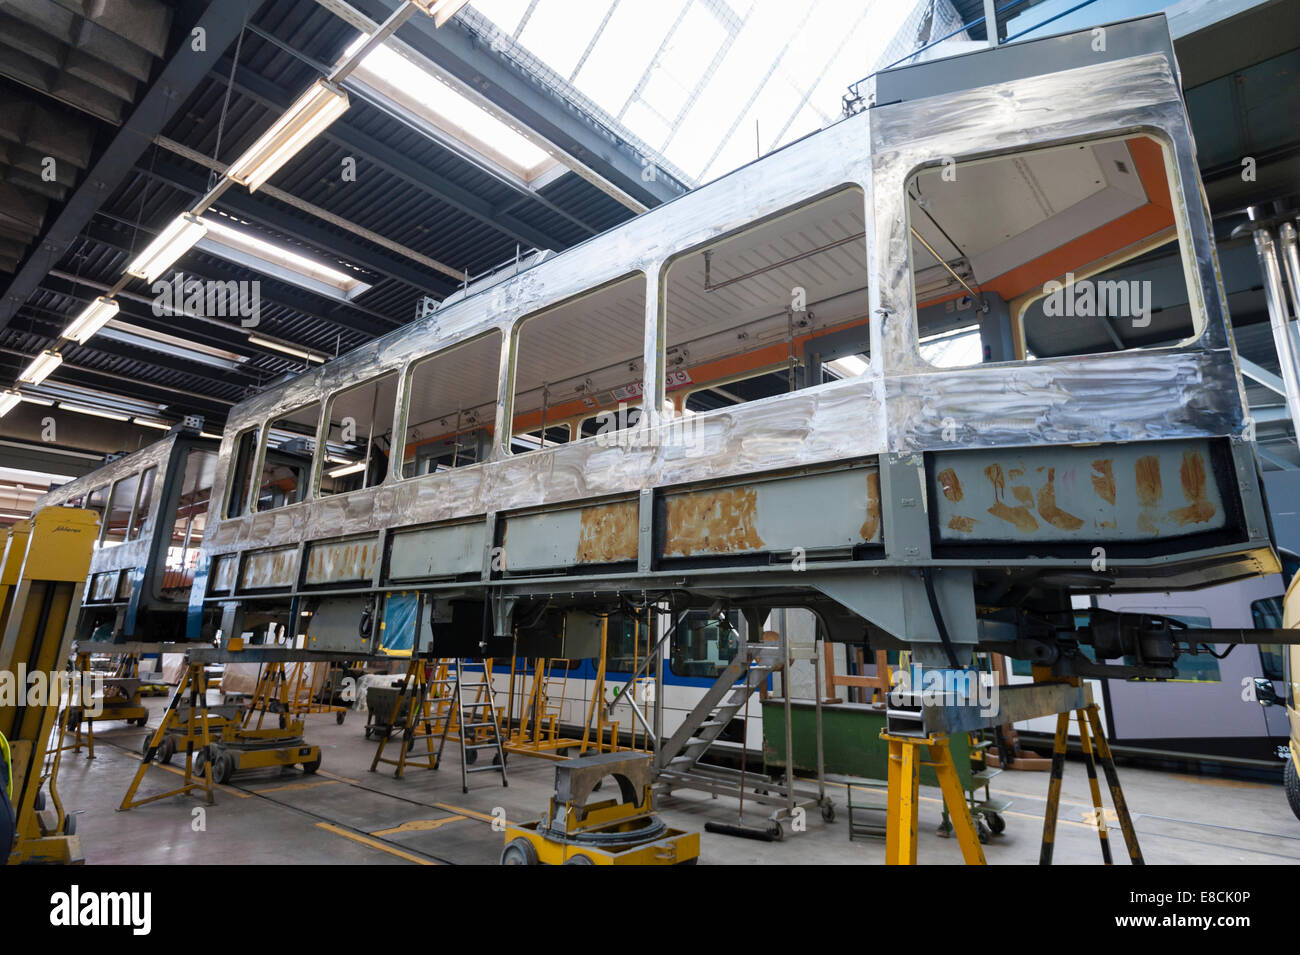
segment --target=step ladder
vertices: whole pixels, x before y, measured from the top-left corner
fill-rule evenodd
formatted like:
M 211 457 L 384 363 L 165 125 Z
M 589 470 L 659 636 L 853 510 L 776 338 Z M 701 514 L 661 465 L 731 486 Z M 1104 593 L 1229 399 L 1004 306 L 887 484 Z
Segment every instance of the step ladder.
M 451 724 L 451 715 L 456 715 L 458 724 L 457 739 L 460 747 L 462 790 L 468 794 L 468 774 L 483 772 L 500 772 L 503 787 L 508 785 L 505 753 L 503 749 L 499 722 L 493 698 L 491 660 L 482 660 L 483 672 L 480 680 L 478 674 L 465 672 L 465 659 L 459 657 L 454 661 L 455 673 L 452 701 L 453 708 L 444 722 L 436 759 L 439 764 Z M 489 750 L 493 752 L 492 763 L 477 764 L 478 754 Z
M 699 772 L 714 776 L 713 768 L 700 769 L 700 761 L 752 695 L 765 685 L 770 675 L 781 669 L 781 646 L 773 643 L 746 643 L 725 669 L 678 729 L 656 755 L 656 766 L 661 776 L 677 777 Z
M 440 689 L 448 683 L 445 666 L 437 665 L 431 679 L 426 678 L 431 661 L 412 656 L 387 724 L 391 727 L 402 726 L 397 757 L 386 756 L 385 752 L 390 740 L 388 733 L 380 734 L 378 745 L 370 767 L 371 772 L 375 772 L 380 763 L 394 766 L 394 778 L 401 778 L 409 762 L 419 768 L 437 769 L 439 749 L 435 749 L 434 741 L 438 734 L 436 727 L 439 721 L 445 721 L 450 710 L 446 700 L 438 696 Z M 416 746 L 423 742 L 423 749 L 417 752 Z M 405 702 L 406 712 L 401 711 Z

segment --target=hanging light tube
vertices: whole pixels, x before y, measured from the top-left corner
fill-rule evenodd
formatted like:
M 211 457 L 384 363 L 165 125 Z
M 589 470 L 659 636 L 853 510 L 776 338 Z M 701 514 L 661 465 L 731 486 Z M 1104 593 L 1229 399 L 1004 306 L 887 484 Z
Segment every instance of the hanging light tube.
M 63 363 L 63 357 L 58 352 L 47 350 L 39 354 L 18 377 L 18 382 L 34 385 L 39 385 Z
M 63 332 L 63 337 L 83 344 L 97 332 L 119 312 L 119 305 L 114 299 L 101 296 L 83 311 Z
M 315 82 L 254 144 L 227 169 L 225 176 L 254 192 L 306 145 L 349 108 L 348 95 L 338 87 L 321 78 Z
M 201 219 L 191 213 L 184 213 L 162 231 L 127 268 L 128 274 L 152 283 L 169 268 L 202 237 L 206 234 L 206 226 Z

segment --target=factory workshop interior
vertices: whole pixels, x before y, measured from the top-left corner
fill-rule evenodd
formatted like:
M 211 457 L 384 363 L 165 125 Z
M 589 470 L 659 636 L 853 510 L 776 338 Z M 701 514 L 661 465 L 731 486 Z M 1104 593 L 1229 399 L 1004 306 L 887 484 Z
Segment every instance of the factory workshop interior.
M 1300 242 L 1300 0 L 8 0 L 0 4 L 0 842 L 32 907 L 10 923 L 159 935 L 222 895 L 174 879 L 168 865 L 288 866 L 309 893 L 334 865 L 947 865 L 938 886 L 975 889 L 977 865 L 1013 866 L 1012 890 L 1071 886 L 1024 866 L 1130 866 L 1087 907 L 1097 925 L 1229 929 L 1282 923 L 1284 890 L 1265 867 L 1300 863 Z

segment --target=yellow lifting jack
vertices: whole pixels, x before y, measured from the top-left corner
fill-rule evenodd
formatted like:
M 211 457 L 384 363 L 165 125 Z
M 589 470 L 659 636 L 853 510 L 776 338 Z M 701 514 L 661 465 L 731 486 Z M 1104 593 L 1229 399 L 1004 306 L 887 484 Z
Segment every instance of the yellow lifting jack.
M 652 754 L 617 752 L 576 758 L 556 764 L 556 787 L 546 815 L 540 820 L 523 824 L 507 824 L 501 862 L 506 865 L 566 864 L 639 865 L 695 865 L 699 856 L 699 834 L 669 828 L 653 813 L 652 796 L 653 759 Z M 619 789 L 619 797 L 591 803 L 590 799 L 606 778 L 612 777 Z
M 60 748 L 49 746 L 59 710 L 61 689 L 53 689 L 66 668 L 98 526 L 98 515 L 86 509 L 46 508 L 11 528 L 0 564 L 0 678 L 10 680 L 12 693 L 0 695 L 0 735 L 8 741 L 8 760 L 17 840 L 12 852 L 5 846 L 8 863 L 80 863 L 84 861 L 75 831 L 75 818 L 64 811 L 56 787 Z M 33 697 L 37 685 L 27 678 L 36 674 L 45 686 L 44 699 Z

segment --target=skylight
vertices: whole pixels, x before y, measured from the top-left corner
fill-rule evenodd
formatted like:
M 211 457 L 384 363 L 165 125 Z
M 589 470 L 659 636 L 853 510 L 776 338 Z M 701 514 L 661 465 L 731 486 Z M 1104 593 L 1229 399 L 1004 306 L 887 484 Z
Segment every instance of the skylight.
M 873 0 L 851 5 L 838 0 L 810 0 L 802 4 L 732 0 L 660 0 L 654 3 L 589 0 L 575 17 L 573 0 L 474 0 L 459 21 L 481 32 L 494 49 L 505 47 L 519 60 L 538 59 L 572 86 L 573 90 L 696 182 L 706 182 L 839 119 L 846 87 L 885 63 L 961 25 L 950 0 Z
M 265 239 L 249 231 L 235 227 L 227 219 L 211 213 L 202 220 L 207 227 L 207 234 L 196 244 L 199 249 L 318 293 L 348 301 L 372 287 L 354 276 L 315 260 L 288 247 Z
M 525 136 L 520 129 L 504 122 L 463 95 L 435 74 L 412 61 L 391 46 L 383 45 L 368 53 L 351 78 L 362 83 L 492 162 L 529 183 L 557 165 L 557 160 Z M 346 52 L 345 57 L 359 48 L 366 37 L 359 36 Z

